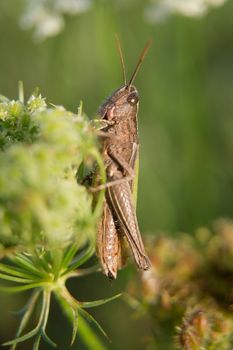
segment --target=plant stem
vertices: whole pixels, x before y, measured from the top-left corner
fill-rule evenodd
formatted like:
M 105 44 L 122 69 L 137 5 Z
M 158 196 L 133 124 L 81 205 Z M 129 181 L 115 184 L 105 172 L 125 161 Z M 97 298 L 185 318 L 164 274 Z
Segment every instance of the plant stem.
M 79 315 L 79 334 L 83 341 L 90 350 L 107 350 L 107 349 L 101 342 L 88 324 L 83 318 L 83 317 Z M 73 321 L 73 316 L 71 307 L 70 307 L 66 301 L 62 296 L 59 291 L 54 291 L 54 293 L 59 304 L 67 318 L 72 325 Z

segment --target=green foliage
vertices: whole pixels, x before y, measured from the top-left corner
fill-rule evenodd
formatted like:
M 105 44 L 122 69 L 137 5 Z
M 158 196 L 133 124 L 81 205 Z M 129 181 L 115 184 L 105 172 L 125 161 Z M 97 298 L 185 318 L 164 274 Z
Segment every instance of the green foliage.
M 139 280 L 132 282 L 129 287 L 130 296 L 139 297 L 143 303 L 137 303 L 134 299 L 129 298 L 129 302 L 135 307 L 138 312 L 149 316 L 154 335 L 148 345 L 148 349 L 169 350 L 177 349 L 188 350 L 230 350 L 233 346 L 233 323 L 232 316 L 233 290 L 232 286 L 233 276 L 233 223 L 225 220 L 220 220 L 215 223 L 215 233 L 205 228 L 198 229 L 195 236 L 179 234 L 175 239 L 164 235 L 159 237 L 151 243 L 150 257 L 153 265 L 152 269 L 144 273 Z
M 92 196 L 85 187 L 79 184 L 77 176 L 80 165 L 86 163 L 91 164 L 95 161 L 99 166 L 103 181 L 105 180 L 104 168 L 98 150 L 95 133 L 79 107 L 78 114 L 70 113 L 60 106 L 47 106 L 44 98 L 36 92 L 24 104 L 24 95 L 21 83 L 18 101 L 11 101 L 1 95 L 0 110 L 0 135 L 1 145 L 0 160 L 1 164 L 0 183 L 0 233 L 1 257 L 5 258 L 4 263 L 0 263 L 0 278 L 14 284 L 8 285 L 3 284 L 0 288 L 1 292 L 14 293 L 32 289 L 33 291 L 29 301 L 22 311 L 22 319 L 15 339 L 5 343 L 14 350 L 18 343 L 34 338 L 33 350 L 38 349 L 42 338 L 52 346 L 57 345 L 46 335 L 46 327 L 49 314 L 51 297 L 53 293 L 73 324 L 72 344 L 76 338 L 80 317 L 82 326 L 80 330 L 93 336 L 91 350 L 95 345 L 100 349 L 104 349 L 83 319 L 91 320 L 102 330 L 98 323 L 83 309 L 104 304 L 108 299 L 90 302 L 80 302 L 71 296 L 65 285 L 67 279 L 84 275 L 95 271 L 96 267 L 78 270 L 92 255 L 94 250 L 96 221 L 99 215 L 103 198 L 103 191 L 97 196 L 95 209 L 93 209 Z M 40 305 L 40 314 L 36 327 L 25 334 L 25 330 L 38 305 Z

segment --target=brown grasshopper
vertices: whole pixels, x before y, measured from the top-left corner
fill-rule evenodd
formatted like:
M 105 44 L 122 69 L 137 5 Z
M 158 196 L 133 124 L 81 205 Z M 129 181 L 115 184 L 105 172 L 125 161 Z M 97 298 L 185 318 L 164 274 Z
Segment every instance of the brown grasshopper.
M 137 116 L 139 101 L 139 97 L 137 89 L 132 84 L 150 46 L 150 42 L 145 46 L 130 80 L 126 82 L 125 68 L 122 53 L 119 42 L 117 42 L 123 69 L 124 81 L 124 85 L 118 89 L 101 105 L 99 111 L 100 121 L 104 126 L 100 129 L 107 136 L 103 138 L 102 149 L 102 155 L 106 169 L 107 183 L 96 187 L 94 191 L 100 190 L 106 188 L 104 208 L 102 217 L 98 228 L 97 245 L 97 250 L 104 273 L 111 279 L 116 279 L 118 269 L 122 267 L 123 263 L 123 254 L 122 254 L 125 238 L 126 238 L 133 254 L 134 259 L 138 268 L 142 270 L 146 270 L 150 268 L 150 261 L 145 251 L 138 225 L 135 206 L 133 199 L 133 192 L 137 185 L 137 179 L 136 172 L 138 165 L 139 148 Z

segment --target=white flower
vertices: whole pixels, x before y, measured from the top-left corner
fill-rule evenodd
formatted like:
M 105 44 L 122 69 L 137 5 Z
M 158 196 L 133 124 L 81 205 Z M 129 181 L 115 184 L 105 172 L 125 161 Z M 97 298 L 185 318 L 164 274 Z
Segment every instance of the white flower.
M 200 17 L 204 15 L 208 12 L 209 7 L 220 6 L 224 4 L 228 0 L 152 0 L 152 4 L 147 8 L 145 14 L 147 19 L 152 22 L 157 22 L 162 21 L 170 15 L 174 14 L 178 14 L 189 17 Z
M 60 12 L 67 13 L 73 15 L 83 12 L 84 12 L 90 8 L 91 4 L 91 0 L 57 0 L 55 6 L 56 4 L 56 9 Z
M 53 36 L 57 34 L 62 30 L 64 26 L 64 22 L 62 16 L 59 14 L 48 10 L 45 5 L 43 1 L 32 1 L 28 3 L 27 8 L 20 21 L 20 25 L 25 29 L 34 29 L 34 38 L 37 40 L 43 40 L 48 37 Z
M 27 0 L 26 8 L 20 20 L 20 25 L 25 29 L 33 29 L 33 34 L 35 39 L 41 41 L 49 37 L 56 35 L 63 30 L 65 24 L 63 16 L 65 12 L 71 15 L 76 15 L 77 13 L 81 13 L 89 9 L 91 5 L 91 0 L 54 0 L 50 1 L 44 0 Z

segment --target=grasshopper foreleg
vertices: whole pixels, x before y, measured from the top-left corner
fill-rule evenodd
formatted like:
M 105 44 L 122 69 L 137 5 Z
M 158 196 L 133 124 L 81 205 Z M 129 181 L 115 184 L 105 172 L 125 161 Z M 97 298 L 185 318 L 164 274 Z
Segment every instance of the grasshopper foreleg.
M 95 187 L 91 187 L 88 189 L 92 192 L 97 192 L 104 189 L 120 184 L 125 181 L 128 182 L 132 181 L 135 177 L 135 173 L 133 167 L 132 167 L 135 162 L 137 155 L 138 146 L 134 142 L 133 146 L 133 150 L 131 158 L 129 164 L 110 147 L 108 151 L 108 155 L 113 162 L 121 166 L 124 176 L 119 179 L 111 180 L 108 182 L 104 184 L 99 185 Z M 113 171 L 113 166 L 111 171 L 112 173 Z M 110 166 L 111 168 L 111 164 L 110 162 Z M 108 176 L 108 172 L 107 170 L 107 174 Z

